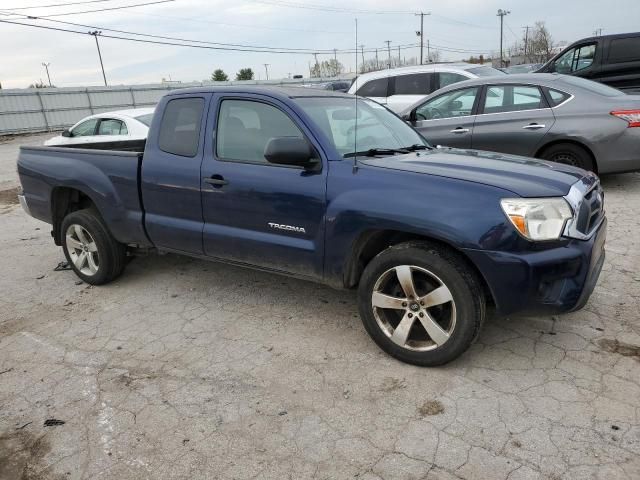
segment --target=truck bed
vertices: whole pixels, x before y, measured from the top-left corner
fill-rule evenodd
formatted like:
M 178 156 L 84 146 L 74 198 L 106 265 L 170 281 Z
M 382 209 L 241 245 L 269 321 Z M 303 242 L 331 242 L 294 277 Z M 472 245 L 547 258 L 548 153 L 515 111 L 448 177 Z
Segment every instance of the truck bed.
M 115 150 L 116 144 L 109 143 L 112 149 L 98 149 L 36 146 L 32 147 L 21 147 L 18 159 L 18 172 L 31 212 L 33 216 L 48 223 L 52 223 L 54 204 L 64 189 L 76 190 L 89 197 L 103 214 L 115 238 L 125 244 L 149 245 L 144 229 L 142 201 L 139 188 L 142 153 L 137 151 Z

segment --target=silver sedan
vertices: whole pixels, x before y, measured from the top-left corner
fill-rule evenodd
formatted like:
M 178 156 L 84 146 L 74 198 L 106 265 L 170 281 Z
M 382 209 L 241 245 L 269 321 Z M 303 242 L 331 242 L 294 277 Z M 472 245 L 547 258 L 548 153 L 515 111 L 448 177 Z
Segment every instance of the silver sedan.
M 492 151 L 540 158 L 573 165 L 602 174 L 640 170 L 640 95 L 629 95 L 605 85 L 577 77 L 554 74 L 522 74 L 464 81 L 441 89 L 402 111 L 400 115 L 424 135 L 431 144 L 460 148 Z

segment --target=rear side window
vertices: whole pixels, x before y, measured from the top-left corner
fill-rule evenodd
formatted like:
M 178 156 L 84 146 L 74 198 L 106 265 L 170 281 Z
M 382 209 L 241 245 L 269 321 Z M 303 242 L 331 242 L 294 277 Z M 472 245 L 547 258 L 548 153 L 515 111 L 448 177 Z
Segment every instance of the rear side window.
M 162 151 L 176 155 L 187 157 L 193 157 L 197 154 L 204 102 L 204 98 L 182 98 L 169 101 L 166 106 L 160 127 L 159 140 L 159 147 Z
M 469 78 L 457 73 L 447 72 L 441 72 L 437 74 L 438 76 L 438 84 L 437 89 L 442 88 L 448 85 L 469 79 Z
M 113 119 L 101 119 L 98 130 L 98 135 L 127 135 L 128 131 L 125 123 L 119 120 Z
M 616 39 L 612 39 L 610 43 L 608 59 L 609 63 L 621 63 L 640 60 L 640 36 L 632 37 Z
M 360 96 L 371 97 L 387 97 L 388 87 L 388 78 L 382 78 L 369 81 L 357 90 L 356 94 Z
M 551 99 L 552 106 L 557 106 L 561 104 L 567 100 L 570 96 L 569 94 L 558 90 L 548 88 L 547 90 L 549 94 L 549 98 Z
M 431 78 L 432 74 L 426 73 L 416 74 L 402 75 L 395 77 L 395 85 L 394 94 L 401 95 L 426 95 L 431 92 L 430 88 Z
M 547 106 L 538 87 L 522 85 L 497 85 L 487 87 L 484 109 L 483 113 L 494 113 L 511 112 L 543 108 Z

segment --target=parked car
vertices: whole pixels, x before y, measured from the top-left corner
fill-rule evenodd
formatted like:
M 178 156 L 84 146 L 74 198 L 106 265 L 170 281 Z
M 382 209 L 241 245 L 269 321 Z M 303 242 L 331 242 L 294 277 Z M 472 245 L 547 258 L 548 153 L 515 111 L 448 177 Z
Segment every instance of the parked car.
M 502 76 L 504 73 L 490 66 L 464 63 L 443 63 L 439 64 L 430 64 L 382 70 L 363 74 L 357 77 L 347 92 L 366 97 L 385 105 L 393 111 L 398 112 L 429 94 L 439 89 L 451 84 L 473 78 L 492 76 Z
M 339 80 L 335 81 L 331 81 L 315 83 L 306 84 L 300 85 L 307 88 L 314 88 L 323 90 L 327 90 L 341 92 L 346 92 L 350 87 L 352 82 L 344 80 Z
M 51 138 L 43 144 L 47 146 L 81 146 L 89 149 L 89 144 L 93 144 L 90 148 L 99 148 L 103 143 L 118 142 L 144 141 L 147 136 L 150 123 L 153 116 L 154 108 L 139 108 L 95 114 L 84 118 L 68 129 L 64 130 L 61 135 Z
M 554 74 L 537 74 L 533 73 L 496 78 L 471 80 L 452 85 L 405 109 L 401 114 L 407 120 L 432 143 L 461 148 L 468 148 L 535 157 L 576 166 L 599 173 L 626 172 L 640 169 L 640 96 L 628 95 L 611 87 L 577 77 Z
M 635 33 L 608 35 L 596 37 L 585 38 L 573 43 L 551 59 L 537 71 L 541 73 L 558 73 L 578 76 L 602 83 L 632 93 L 640 93 L 640 31 Z
M 532 64 L 523 64 L 510 66 L 501 70 L 508 74 L 530 73 L 535 71 L 541 68 L 544 65 L 539 63 Z
M 333 92 L 296 88 L 232 86 L 175 90 L 161 98 L 143 153 L 46 147 L 22 147 L 17 162 L 23 192 L 18 199 L 29 214 L 52 225 L 52 235 L 78 277 L 95 286 L 115 280 L 125 269 L 127 254 L 152 251 L 171 252 L 277 272 L 341 288 L 358 288 L 358 307 L 366 330 L 382 349 L 403 361 L 420 365 L 439 365 L 460 356 L 477 337 L 489 303 L 501 314 L 566 312 L 582 308 L 592 292 L 603 264 L 606 224 L 601 186 L 596 175 L 574 167 L 501 154 L 434 149 L 405 122 L 375 101 Z

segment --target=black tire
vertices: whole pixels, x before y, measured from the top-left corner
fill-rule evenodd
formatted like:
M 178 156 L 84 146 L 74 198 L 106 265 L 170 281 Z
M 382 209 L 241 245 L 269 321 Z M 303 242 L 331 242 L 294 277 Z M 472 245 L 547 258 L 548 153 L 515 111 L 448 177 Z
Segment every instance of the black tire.
M 123 271 L 126 264 L 126 246 L 118 242 L 111 234 L 98 213 L 93 209 L 85 209 L 69 213 L 63 220 L 61 227 L 62 245 L 65 256 L 70 266 L 79 278 L 90 285 L 100 285 L 108 283 L 118 277 Z M 90 268 L 88 260 L 84 262 L 85 268 L 81 269 L 74 263 L 74 259 L 83 254 L 83 250 L 69 246 L 68 233 L 71 226 L 75 232 L 75 226 L 79 226 L 89 235 L 85 235 L 85 239 L 90 240 L 95 244 L 95 252 L 86 251 L 87 256 L 92 255 L 93 266 L 97 266 L 95 273 L 87 272 Z M 76 234 L 71 240 L 81 240 Z M 73 252 L 68 251 L 71 247 Z
M 540 155 L 540 158 L 554 162 L 575 166 L 590 171 L 595 172 L 595 167 L 593 159 L 589 152 L 581 146 L 570 143 L 558 143 L 543 150 Z
M 444 248 L 423 242 L 408 242 L 388 248 L 376 256 L 366 267 L 360 280 L 358 292 L 359 310 L 365 329 L 374 341 L 388 354 L 406 363 L 421 366 L 438 366 L 454 360 L 467 350 L 477 337 L 486 315 L 486 306 L 483 288 L 474 271 L 459 254 Z M 389 288 L 394 288 L 392 276 L 396 275 L 398 294 L 379 291 L 392 297 L 403 296 L 404 288 L 400 286 L 397 267 L 404 268 L 411 265 L 410 275 L 418 297 L 433 290 L 428 282 L 446 287 L 452 301 L 433 307 L 417 306 L 418 302 L 411 301 L 405 309 L 394 307 L 390 310 L 373 307 L 374 289 L 381 288 L 389 278 Z M 410 326 L 403 346 L 393 341 L 399 322 L 390 333 L 393 318 L 404 321 L 414 311 L 419 311 L 421 319 L 414 315 L 414 323 Z M 440 344 L 434 341 L 429 347 L 430 338 L 424 325 L 425 317 L 436 319 L 443 330 L 450 329 L 448 338 Z M 419 284 L 421 275 L 425 282 L 422 288 Z M 419 338 L 422 333 L 425 337 L 424 342 Z M 443 315 L 439 318 L 435 309 Z M 421 310 L 412 310 L 416 306 Z

